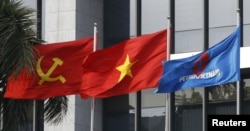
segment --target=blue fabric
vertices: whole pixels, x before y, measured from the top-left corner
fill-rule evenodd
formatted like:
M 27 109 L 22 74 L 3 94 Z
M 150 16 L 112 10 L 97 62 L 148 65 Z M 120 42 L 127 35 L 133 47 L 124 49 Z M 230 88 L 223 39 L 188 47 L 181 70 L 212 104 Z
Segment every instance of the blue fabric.
M 236 31 L 220 42 L 207 50 L 200 53 L 196 55 L 186 58 L 167 61 L 163 62 L 164 69 L 162 77 L 160 79 L 158 89 L 154 92 L 159 93 L 167 93 L 172 92 L 183 89 L 198 87 L 202 87 L 218 85 L 238 81 L 240 80 L 240 28 L 238 27 Z

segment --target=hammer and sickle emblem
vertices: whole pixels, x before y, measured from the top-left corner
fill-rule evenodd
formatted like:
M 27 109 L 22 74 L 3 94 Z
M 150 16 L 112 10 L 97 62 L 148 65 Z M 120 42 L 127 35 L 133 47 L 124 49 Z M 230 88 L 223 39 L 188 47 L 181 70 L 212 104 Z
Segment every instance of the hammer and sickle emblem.
M 46 73 L 43 72 L 41 66 L 41 62 L 43 58 L 44 57 L 42 57 L 38 59 L 37 66 L 36 70 L 41 79 L 40 80 L 38 83 L 40 85 L 42 85 L 45 81 L 49 82 L 53 82 L 58 80 L 62 83 L 65 83 L 66 81 L 66 80 L 62 75 L 56 76 L 58 77 L 51 78 L 50 76 L 56 68 L 57 66 L 61 66 L 63 63 L 64 62 L 60 59 L 56 57 L 54 58 L 53 59 L 54 63 L 53 64 Z

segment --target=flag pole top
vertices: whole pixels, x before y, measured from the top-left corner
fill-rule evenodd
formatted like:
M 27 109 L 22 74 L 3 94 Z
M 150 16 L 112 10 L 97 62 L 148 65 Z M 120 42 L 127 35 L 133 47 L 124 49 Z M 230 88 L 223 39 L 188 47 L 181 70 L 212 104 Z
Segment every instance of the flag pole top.
M 237 28 L 240 24 L 240 8 L 238 8 L 237 10 L 236 8 L 237 18 L 237 23 L 236 21 L 237 24 Z
M 97 23 L 94 23 L 94 26 L 97 26 Z

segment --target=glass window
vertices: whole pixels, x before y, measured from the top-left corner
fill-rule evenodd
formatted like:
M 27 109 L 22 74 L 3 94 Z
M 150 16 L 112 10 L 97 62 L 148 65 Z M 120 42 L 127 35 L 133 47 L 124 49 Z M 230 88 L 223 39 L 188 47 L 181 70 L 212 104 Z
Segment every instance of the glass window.
M 237 91 L 236 87 L 236 83 L 228 83 L 230 84 L 218 85 L 212 87 L 208 87 L 209 95 L 209 101 L 212 102 L 218 102 L 223 101 L 221 102 L 228 101 L 235 101 L 236 99 L 236 91 Z
M 176 106 L 175 115 L 175 126 L 174 124 L 175 131 L 201 131 L 202 129 L 202 105 L 200 104 L 195 104 L 193 105 L 182 105 Z
M 236 91 L 237 93 L 236 83 L 234 82 L 235 83 L 230 83 L 222 85 L 219 85 L 211 87 L 206 87 L 208 88 L 209 96 L 208 114 L 236 114 Z
M 175 94 L 175 105 L 184 105 L 197 104 L 201 104 L 202 102 L 203 97 L 202 93 L 203 89 L 201 88 L 192 88 L 190 89 L 178 91 Z
M 225 27 L 215 28 L 209 29 L 209 47 L 211 47 L 216 44 L 220 42 L 228 36 L 235 31 L 236 27 L 235 25 L 233 26 Z
M 243 94 L 242 109 L 242 114 L 250 114 L 250 79 L 248 78 L 244 79 L 242 81 L 241 87 L 243 87 Z
M 210 26 L 209 33 L 209 47 L 219 42 L 235 30 L 237 22 L 237 13 L 236 11 L 238 7 L 237 6 L 237 2 L 239 1 L 231 0 L 219 0 L 221 1 L 215 0 L 209 0 L 209 28 Z
M 136 95 L 135 93 L 131 93 L 128 95 L 124 95 L 112 97 L 104 99 L 103 100 L 103 119 L 104 119 L 103 123 L 104 131 L 118 131 L 116 130 L 123 131 L 134 131 L 135 125 L 135 119 L 136 99 Z
M 175 36 L 175 53 L 184 53 L 198 51 L 202 51 L 204 46 L 203 46 L 202 42 L 203 44 L 203 30 L 191 30 L 187 31 L 176 31 Z
M 249 38 L 250 32 L 250 22 L 244 25 L 243 26 L 243 46 L 246 46 L 244 47 L 249 46 L 250 46 L 250 36 Z
M 144 131 L 164 131 L 165 129 L 165 107 L 153 107 L 151 108 L 143 108 L 141 113 L 142 115 L 141 121 L 142 125 L 141 130 Z
M 190 88 L 192 89 L 188 89 L 175 92 L 175 113 L 174 117 L 175 121 L 174 123 L 176 131 L 198 131 L 202 130 L 202 112 L 203 88 Z
M 165 129 L 165 107 L 166 101 L 165 103 L 166 95 L 164 94 L 158 94 L 154 93 L 155 89 L 148 89 L 142 91 L 141 99 L 142 105 L 141 114 L 141 130 L 144 131 L 164 131 Z
M 236 20 L 237 22 L 236 16 L 237 18 L 237 12 L 236 12 L 238 7 L 237 6 L 237 2 L 239 1 L 233 0 L 209 0 L 209 26 L 212 28 L 219 27 L 236 26 Z
M 242 83 L 242 86 L 244 90 L 243 97 L 244 100 L 250 100 L 250 79 L 244 79 Z
M 142 34 L 146 34 L 158 31 L 164 29 L 168 28 L 167 27 L 166 22 L 167 24 L 167 17 L 169 9 L 168 8 L 168 2 L 165 0 L 159 0 L 155 1 L 151 0 L 142 0 L 141 3 L 142 3 L 141 8 L 142 12 L 141 17 L 141 28 Z M 136 17 L 132 18 L 130 19 L 132 20 Z
M 199 0 L 175 0 L 175 49 L 175 53 L 182 53 L 198 51 L 202 51 L 203 49 L 203 1 Z
M 250 1 L 248 0 L 243 0 L 243 25 L 244 23 L 243 29 L 244 27 L 243 32 L 244 30 L 243 35 L 243 46 L 250 46 L 250 37 L 249 39 L 250 31 L 250 16 L 249 18 L 250 12 L 250 7 L 249 9 Z

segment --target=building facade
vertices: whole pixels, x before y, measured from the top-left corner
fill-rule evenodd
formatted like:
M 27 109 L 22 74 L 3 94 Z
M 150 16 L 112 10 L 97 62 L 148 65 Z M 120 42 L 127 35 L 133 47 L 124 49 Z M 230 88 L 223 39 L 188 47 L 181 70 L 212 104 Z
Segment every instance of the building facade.
M 169 118 L 168 128 L 172 131 L 207 131 L 207 116 L 211 114 L 250 114 L 250 64 L 248 57 L 250 54 L 250 19 L 249 15 L 250 9 L 250 0 L 148 0 L 139 1 L 133 0 L 34 0 L 23 0 L 24 4 L 39 10 L 40 24 L 39 28 L 42 37 L 47 43 L 72 40 L 92 36 L 94 28 L 94 23 L 97 23 L 98 35 L 98 49 L 102 49 L 107 48 L 123 40 L 140 35 L 151 33 L 167 28 L 167 17 L 171 15 L 172 23 L 174 31 L 174 37 L 171 49 L 171 59 L 182 58 L 193 55 L 194 53 L 202 51 L 214 45 L 223 39 L 235 30 L 237 22 L 237 10 L 240 9 L 241 15 L 242 35 L 240 63 L 241 71 L 241 81 L 233 83 L 206 88 L 201 87 L 178 91 L 174 93 L 169 94 L 169 103 L 166 102 L 166 94 L 157 94 L 153 93 L 155 89 L 149 89 L 125 95 L 112 97 L 103 99 L 95 99 L 94 118 L 94 131 L 165 131 L 166 118 Z M 77 95 L 72 95 L 67 97 L 70 99 L 68 113 L 64 120 L 58 125 L 53 125 L 45 122 L 38 130 L 51 131 L 89 131 L 91 119 L 91 99 L 82 99 Z M 170 110 L 170 114 L 165 113 L 167 108 Z

